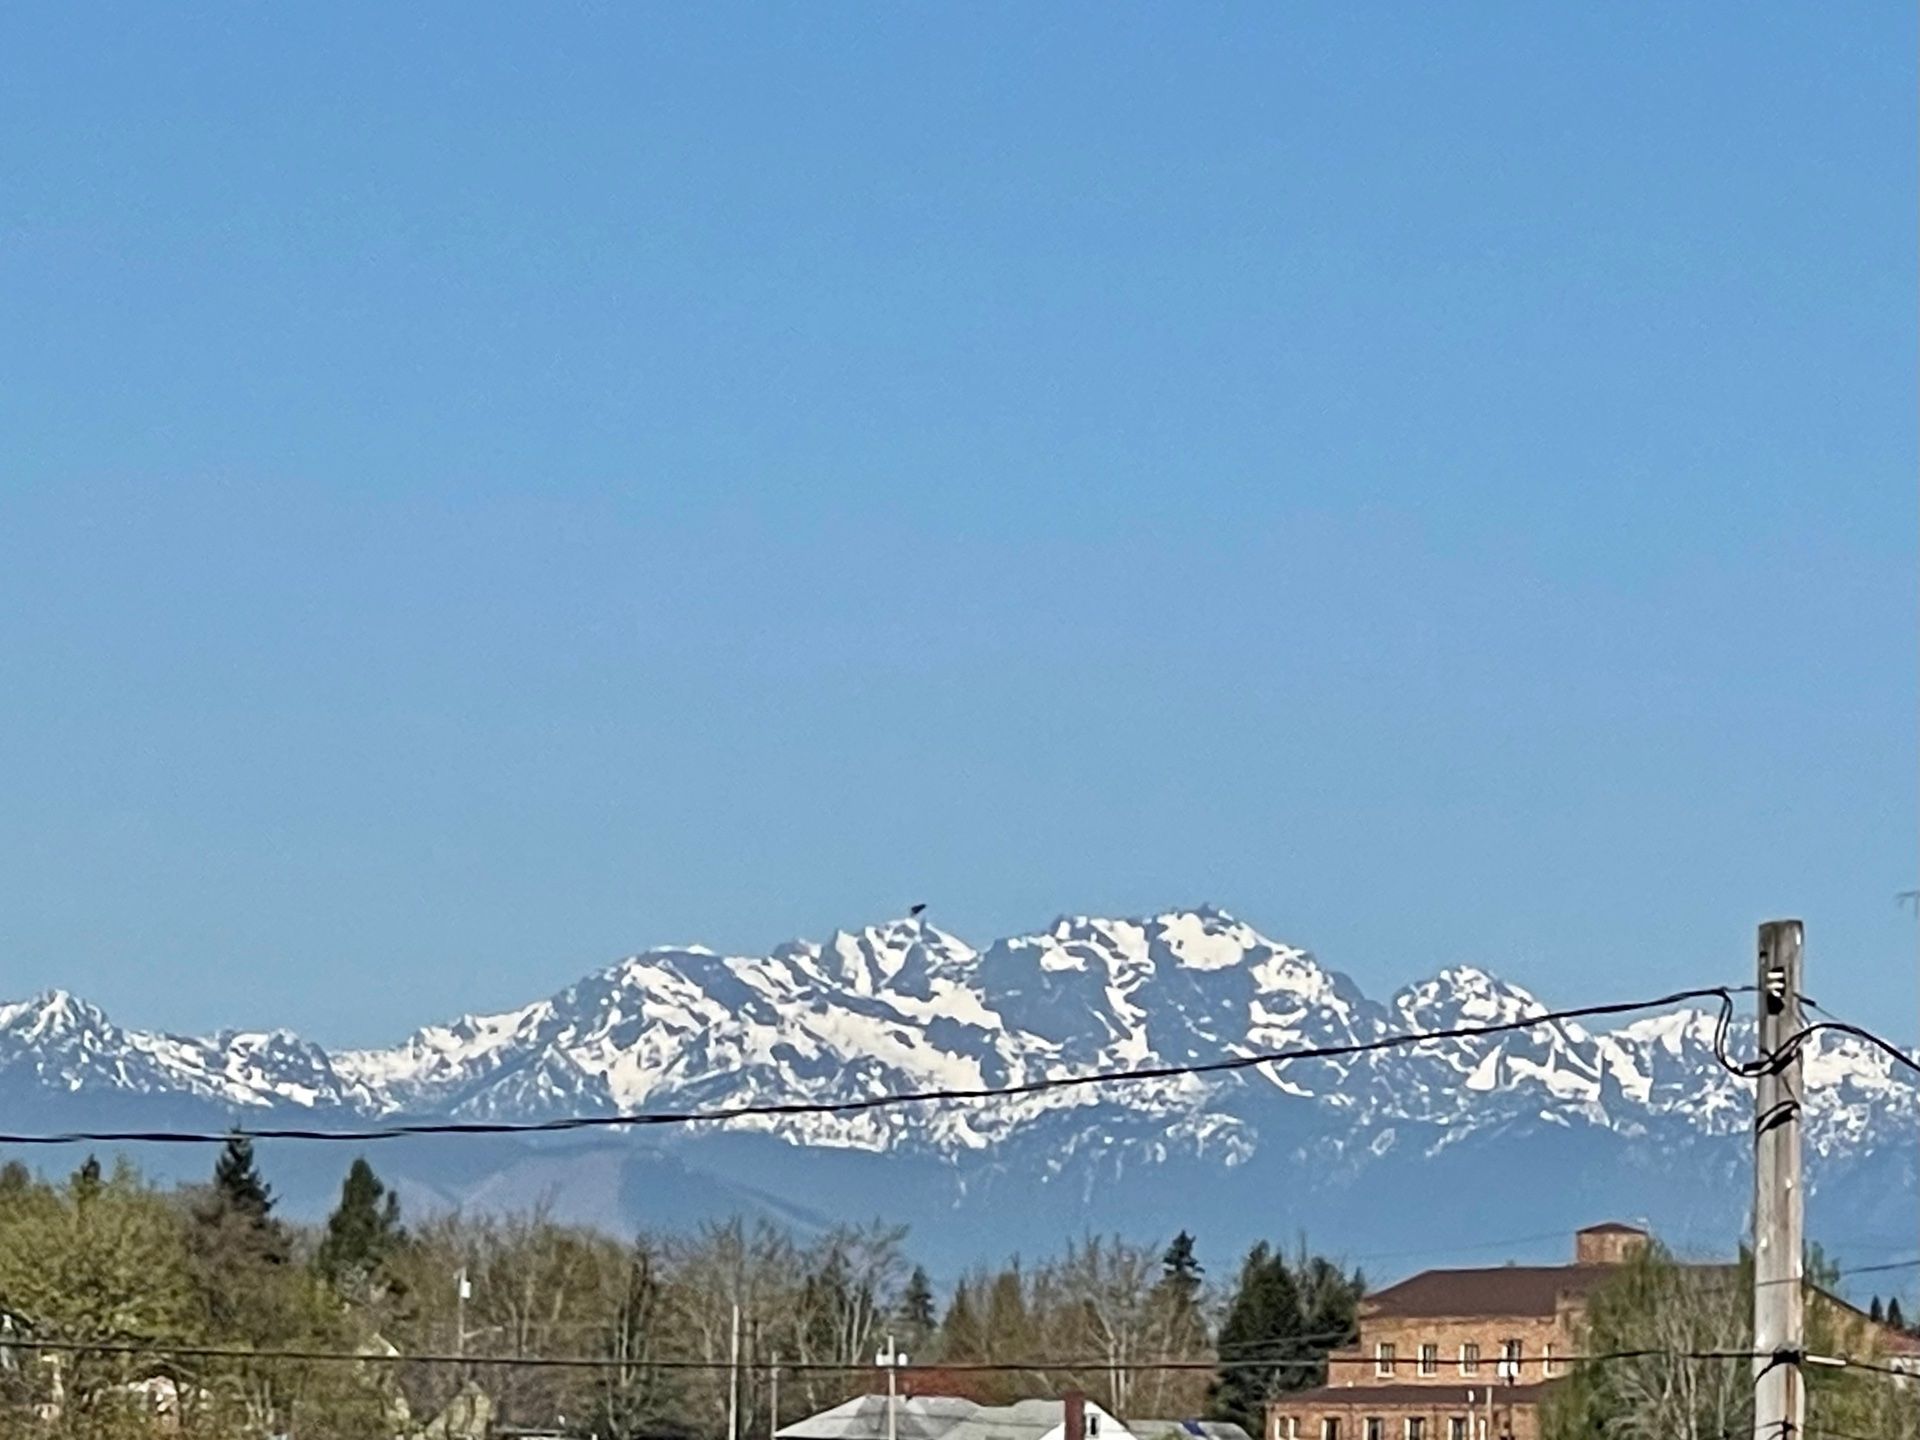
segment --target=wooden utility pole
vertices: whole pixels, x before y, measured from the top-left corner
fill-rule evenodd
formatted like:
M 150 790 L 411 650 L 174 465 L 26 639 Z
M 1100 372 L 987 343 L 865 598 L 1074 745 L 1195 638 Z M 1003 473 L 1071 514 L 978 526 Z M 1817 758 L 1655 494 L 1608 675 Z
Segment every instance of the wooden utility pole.
M 1792 1041 L 1803 1026 L 1801 1007 L 1803 926 L 1797 919 L 1763 922 L 1758 933 L 1758 1045 L 1760 1061 L 1754 1127 L 1755 1193 L 1753 1214 L 1754 1294 L 1754 1440 L 1799 1440 L 1804 1430 L 1805 1398 L 1801 1361 L 1804 1354 L 1803 1195 L 1801 1168 L 1801 1124 L 1804 1089 L 1801 1044 Z
M 728 1440 L 741 1440 L 739 1425 L 740 1411 L 740 1378 L 739 1369 L 741 1334 L 741 1314 L 739 1305 L 737 1301 L 732 1304 L 728 1374 L 727 1426 Z
M 456 1356 L 460 1362 L 456 1367 L 456 1374 L 463 1387 L 470 1374 L 464 1362 L 466 1352 L 467 1330 L 465 1319 L 467 1302 L 471 1295 L 471 1285 L 467 1267 L 463 1264 L 458 1270 L 456 1278 L 456 1305 L 455 1342 Z
M 903 1357 L 899 1355 L 893 1335 L 886 1336 L 886 1348 L 879 1358 L 885 1367 L 887 1376 L 886 1425 L 886 1440 L 898 1440 L 897 1389 L 898 1370 Z

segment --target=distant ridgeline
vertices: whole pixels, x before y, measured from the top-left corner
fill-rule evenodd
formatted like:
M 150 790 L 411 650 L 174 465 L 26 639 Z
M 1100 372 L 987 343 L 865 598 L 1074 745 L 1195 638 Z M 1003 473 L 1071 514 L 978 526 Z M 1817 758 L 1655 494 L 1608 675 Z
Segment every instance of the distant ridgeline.
M 1714 1057 L 1715 1012 L 1701 1009 L 1627 1016 L 1605 1029 L 1566 1021 L 1502 1034 L 1212 1075 L 824 1115 L 546 1137 L 428 1138 L 380 1143 L 379 1166 L 413 1213 L 551 1204 L 555 1212 L 620 1232 L 742 1213 L 821 1230 L 841 1216 L 881 1214 L 910 1225 L 931 1263 L 951 1270 L 1007 1240 L 1032 1248 L 1092 1229 L 1166 1235 L 1190 1227 L 1231 1251 L 1264 1234 L 1302 1232 L 1383 1272 L 1517 1236 L 1516 1256 L 1539 1254 L 1597 1210 L 1646 1218 L 1678 1246 L 1720 1252 L 1744 1222 L 1748 1091 Z M 531 1122 L 569 1115 L 855 1099 L 893 1093 L 1014 1086 L 1051 1076 L 1178 1065 L 1521 1019 L 1550 1006 L 1477 968 L 1452 968 L 1376 1002 L 1343 974 L 1213 908 L 1124 920 L 1076 917 L 978 948 L 914 918 L 744 957 L 680 948 L 637 954 L 519 1010 L 426 1028 L 392 1049 L 330 1052 L 285 1031 L 180 1038 L 118 1027 L 91 1005 L 59 992 L 0 1006 L 0 1109 L 19 1130 L 362 1124 L 411 1116 Z M 1807 1123 L 1813 1231 L 1838 1253 L 1906 1243 L 1920 1093 L 1884 1056 L 1845 1037 L 1819 1036 Z M 338 1185 L 341 1157 L 326 1146 L 262 1143 L 290 1213 L 318 1215 Z M 198 1174 L 205 1156 L 130 1145 L 141 1167 L 161 1177 Z M 1406 1195 L 1422 1197 L 1419 1235 L 1407 1234 Z M 20 1152 L 36 1165 L 78 1163 L 65 1153 Z

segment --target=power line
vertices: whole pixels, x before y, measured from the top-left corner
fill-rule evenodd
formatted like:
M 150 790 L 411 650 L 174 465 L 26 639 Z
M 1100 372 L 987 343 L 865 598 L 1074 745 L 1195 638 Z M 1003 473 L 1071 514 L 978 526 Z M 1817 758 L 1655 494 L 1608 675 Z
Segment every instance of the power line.
M 474 1367 L 623 1370 L 725 1373 L 736 1367 L 730 1360 L 588 1356 L 486 1355 L 388 1351 L 360 1352 L 313 1348 L 244 1348 L 147 1339 L 73 1340 L 22 1337 L 0 1341 L 0 1350 L 186 1359 L 387 1365 L 462 1365 Z M 1075 1358 L 937 1362 L 901 1368 L 910 1373 L 1068 1373 L 1093 1370 L 1198 1371 L 1318 1368 L 1326 1363 L 1326 1356 L 1244 1359 L 1160 1357 L 1121 1361 L 1107 1355 Z M 1555 1356 L 1556 1364 L 1611 1363 L 1645 1359 L 1751 1362 L 1762 1357 L 1752 1350 L 1645 1348 Z M 778 1361 L 760 1363 L 758 1368 L 796 1374 L 865 1374 L 878 1370 L 872 1363 Z M 1909 1377 L 1911 1372 L 1887 1371 Z
M 1843 1277 L 1908 1269 L 1920 1264 L 1920 1258 L 1914 1258 L 1899 1261 L 1842 1268 L 1834 1273 L 1839 1277 Z
M 1840 1268 L 1827 1273 L 1825 1277 L 1813 1276 L 1796 1277 L 1800 1283 L 1817 1287 L 1822 1278 L 1840 1279 L 1854 1276 L 1910 1269 L 1920 1264 L 1920 1258 L 1891 1262 Z M 1773 1285 L 1790 1283 L 1793 1278 L 1778 1280 L 1754 1281 L 1758 1285 Z
M 1443 1040 L 1482 1038 L 1576 1020 L 1664 1008 L 1709 998 L 1721 1002 L 1716 1048 L 1723 1064 L 1735 1069 L 1717 1040 L 1725 1036 L 1734 1009 L 1733 994 L 1752 987 L 1711 986 L 1688 989 L 1651 999 L 1591 1005 L 1498 1022 L 1380 1036 L 1372 1040 L 1252 1053 L 1213 1061 L 1050 1077 L 1007 1086 L 945 1088 L 844 1100 L 765 1102 L 707 1109 L 561 1117 L 542 1121 L 423 1121 L 361 1128 L 241 1127 L 221 1132 L 165 1130 L 86 1130 L 46 1134 L 0 1133 L 0 1145 L 53 1146 L 90 1143 L 223 1144 L 236 1134 L 259 1140 L 362 1143 L 415 1137 L 552 1134 L 585 1130 L 723 1123 L 746 1119 L 855 1114 L 920 1104 L 951 1104 L 1013 1098 L 1061 1090 L 1229 1073 L 1293 1061 L 1344 1058 Z
M 1920 1063 L 1892 1042 L 1860 1026 L 1837 1020 L 1829 1020 L 1809 1025 L 1789 1040 L 1788 1045 L 1797 1045 L 1818 1032 L 1829 1031 L 1852 1036 L 1883 1052 L 1898 1064 L 1920 1075 Z
M 1801 1004 L 1829 1018 L 1806 1026 L 1787 1038 L 1772 1058 L 1775 1063 L 1782 1063 L 1817 1033 L 1830 1032 L 1851 1036 L 1880 1051 L 1903 1067 L 1920 1075 L 1920 1062 L 1893 1042 L 1863 1027 L 1843 1020 L 1807 995 L 1797 996 Z M 1767 1064 L 1768 1056 L 1739 1069 L 1756 1074 Z M 1729 1005 L 1722 1029 L 1731 1018 Z

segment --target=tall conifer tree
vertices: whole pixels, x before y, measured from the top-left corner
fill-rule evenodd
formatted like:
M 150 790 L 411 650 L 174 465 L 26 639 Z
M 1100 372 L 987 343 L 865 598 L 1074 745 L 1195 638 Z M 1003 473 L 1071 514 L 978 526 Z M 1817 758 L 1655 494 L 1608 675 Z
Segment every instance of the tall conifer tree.
M 364 1157 L 355 1158 L 343 1183 L 340 1202 L 327 1221 L 326 1231 L 313 1262 L 319 1273 L 338 1288 L 363 1288 L 405 1239 L 400 1222 L 398 1198 L 380 1181 Z
M 1247 1256 L 1220 1332 L 1217 1349 L 1222 1366 L 1209 1390 L 1209 1408 L 1214 1417 L 1238 1423 L 1251 1434 L 1264 1434 L 1266 1401 L 1297 1384 L 1295 1366 L 1304 1357 L 1301 1292 L 1284 1258 L 1262 1241 Z

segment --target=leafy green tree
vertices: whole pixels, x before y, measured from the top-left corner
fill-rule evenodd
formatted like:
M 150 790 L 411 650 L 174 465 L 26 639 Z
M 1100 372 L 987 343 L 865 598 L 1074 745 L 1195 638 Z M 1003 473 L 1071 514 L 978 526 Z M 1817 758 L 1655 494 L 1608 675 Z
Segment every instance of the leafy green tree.
M 273 1195 L 255 1163 L 251 1140 L 237 1134 L 228 1137 L 209 1183 L 188 1192 L 184 1232 L 195 1301 L 196 1329 L 219 1345 L 238 1349 L 321 1348 L 336 1328 L 316 1292 L 317 1282 L 305 1269 L 291 1265 L 293 1237 L 273 1213 Z M 294 1410 L 298 1395 L 318 1381 L 295 1366 L 274 1362 L 208 1356 L 193 1367 L 197 1382 L 218 1396 L 227 1422 L 249 1432 L 272 1432 Z
M 108 1178 L 93 1157 L 60 1189 L 36 1185 L 0 1210 L 0 1307 L 24 1318 L 36 1332 L 75 1340 L 114 1343 L 136 1340 L 191 1341 L 197 1337 L 193 1323 L 190 1282 L 180 1212 L 146 1184 L 131 1167 L 121 1163 Z M 82 1352 L 60 1357 L 61 1411 L 73 1425 L 111 1434 L 118 1386 L 133 1376 L 132 1357 Z
M 1575 1365 L 1571 1376 L 1554 1391 L 1543 1415 L 1544 1440 L 1715 1440 L 1752 1430 L 1752 1363 L 1745 1358 L 1698 1358 L 1705 1352 L 1723 1351 L 1739 1357 L 1751 1346 L 1753 1274 L 1750 1256 L 1730 1265 L 1682 1265 L 1657 1245 L 1626 1263 L 1590 1298 L 1580 1349 L 1589 1354 L 1630 1352 L 1630 1358 Z M 1866 1371 L 1807 1367 L 1808 1433 L 1872 1435 L 1878 1440 L 1916 1440 L 1920 1435 L 1920 1411 L 1910 1394 Z M 1817 1282 L 1832 1270 L 1816 1252 L 1808 1260 L 1807 1347 L 1812 1353 L 1872 1357 L 1876 1337 L 1857 1312 L 1839 1305 Z
M 380 1181 L 364 1157 L 355 1158 L 343 1183 L 340 1202 L 329 1217 L 314 1261 L 317 1272 L 341 1293 L 364 1299 L 384 1266 L 403 1243 L 406 1235 L 401 1225 L 398 1198 Z

